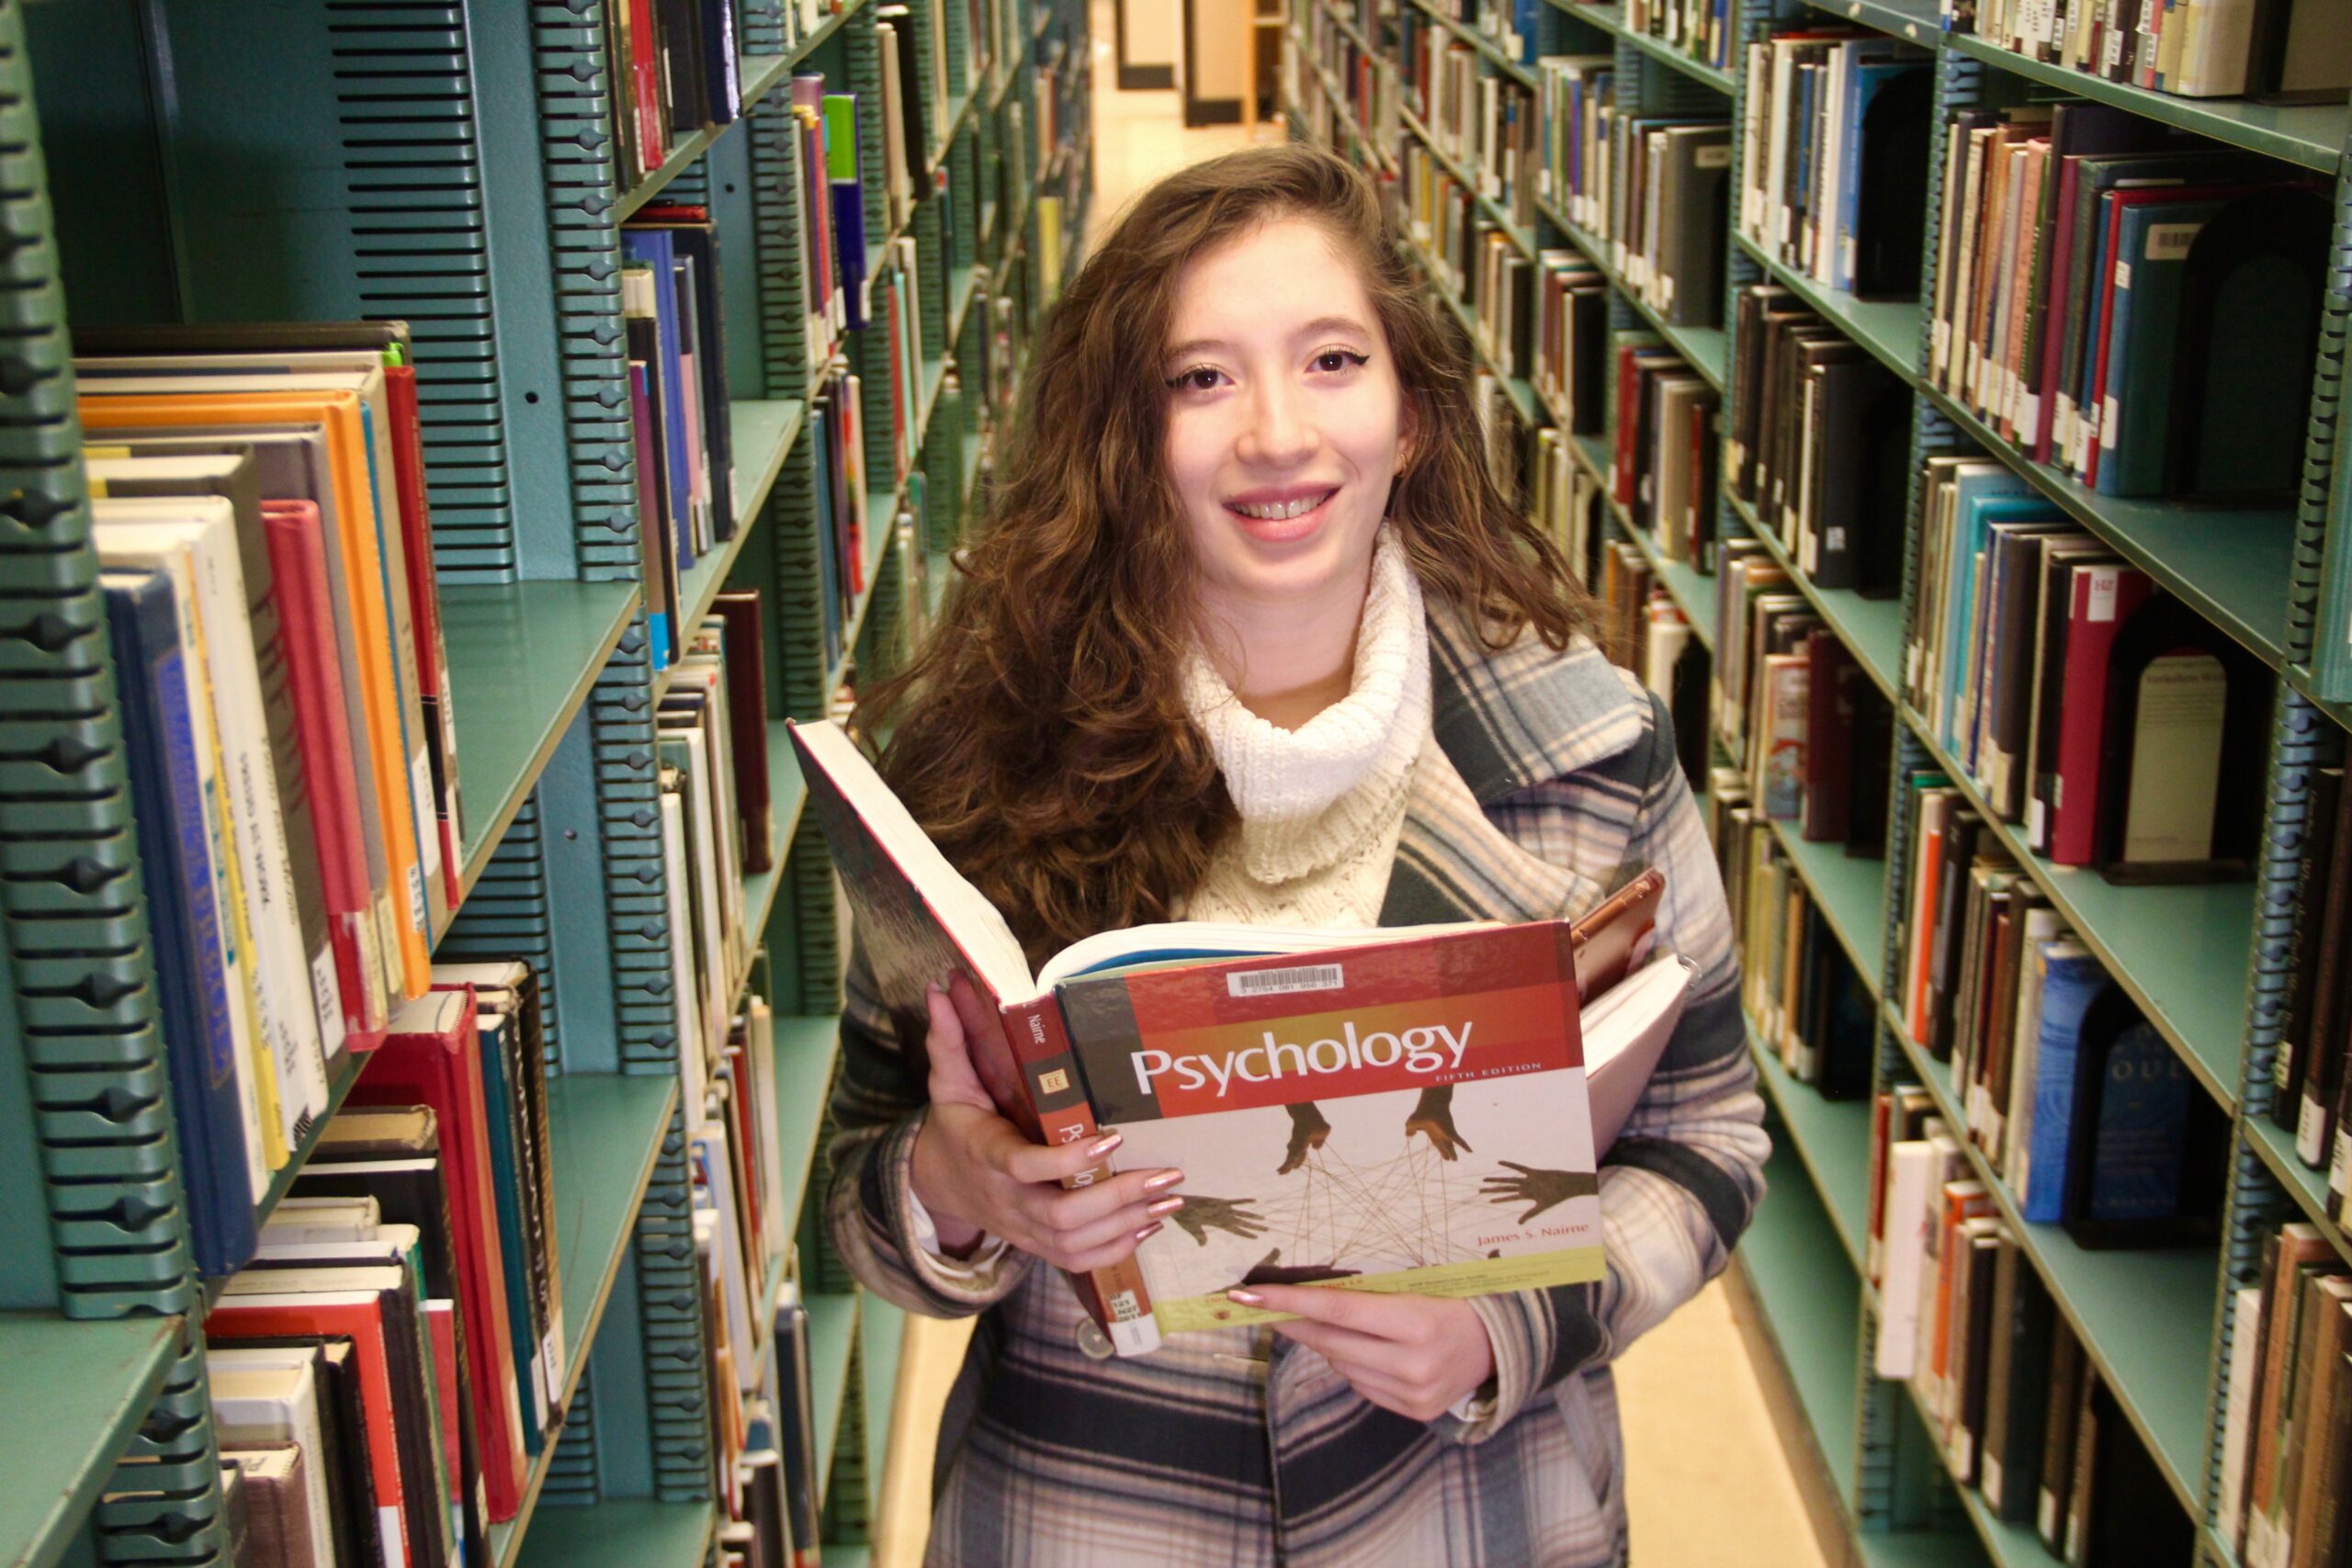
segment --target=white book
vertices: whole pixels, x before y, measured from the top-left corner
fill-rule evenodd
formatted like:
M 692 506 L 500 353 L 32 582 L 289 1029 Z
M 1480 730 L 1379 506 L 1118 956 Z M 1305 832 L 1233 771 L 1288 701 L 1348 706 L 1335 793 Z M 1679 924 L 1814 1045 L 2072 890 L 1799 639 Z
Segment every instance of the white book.
M 681 782 L 673 770 L 666 770 L 662 782 L 661 803 L 672 962 L 673 992 L 677 1020 L 682 1104 L 697 1114 L 707 1093 L 707 1048 L 703 1036 L 704 1011 L 694 964 L 690 901 L 693 896 L 687 877 L 685 807 Z
M 375 1196 L 327 1197 L 291 1195 L 282 1198 L 262 1227 L 261 1241 L 266 1242 L 359 1241 L 374 1235 L 380 1223 L 380 1207 Z
M 1927 1235 L 1941 1159 L 1932 1142 L 1922 1139 L 1897 1143 L 1889 1149 L 1886 1197 L 1883 1212 L 1884 1258 L 1882 1280 L 1882 1313 L 1873 1357 L 1873 1370 L 1882 1378 L 1910 1379 L 1916 1369 Z
M 755 1081 L 768 1089 L 755 1098 L 754 1111 L 763 1156 L 763 1240 L 771 1251 L 779 1252 L 790 1244 L 789 1225 L 794 1218 L 786 1212 L 780 1114 L 775 1088 L 776 1081 L 774 1017 L 770 1005 L 758 995 L 751 995 L 746 1004 L 746 1052 Z
M 290 1364 L 261 1365 L 216 1360 L 207 1352 L 207 1373 L 217 1436 L 222 1447 L 258 1442 L 288 1442 L 303 1454 L 302 1493 L 313 1550 L 310 1562 L 318 1568 L 334 1568 L 334 1538 L 317 1383 L 311 1350 L 283 1352 Z

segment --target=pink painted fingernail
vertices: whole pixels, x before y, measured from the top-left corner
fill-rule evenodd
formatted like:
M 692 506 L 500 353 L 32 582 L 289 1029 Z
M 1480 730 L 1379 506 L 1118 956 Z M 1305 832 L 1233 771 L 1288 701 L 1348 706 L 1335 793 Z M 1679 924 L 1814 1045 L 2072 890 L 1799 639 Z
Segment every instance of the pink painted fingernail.
M 1181 1196 L 1171 1196 L 1154 1202 L 1148 1206 L 1146 1213 L 1153 1215 L 1163 1215 L 1174 1213 L 1184 1205 L 1185 1200 Z
M 1163 1222 L 1154 1221 L 1153 1223 L 1135 1232 L 1135 1240 L 1139 1244 L 1148 1239 L 1164 1228 Z
M 1147 1179 L 1143 1185 L 1147 1191 L 1161 1191 L 1182 1181 L 1185 1174 L 1178 1169 L 1170 1169 L 1159 1173 Z
M 1100 1158 L 1115 1150 L 1123 1143 L 1123 1134 L 1114 1132 L 1088 1147 L 1086 1152 L 1090 1157 Z
M 1242 1305 L 1255 1306 L 1262 1304 L 1263 1299 L 1258 1292 L 1239 1288 L 1227 1290 L 1227 1298 Z

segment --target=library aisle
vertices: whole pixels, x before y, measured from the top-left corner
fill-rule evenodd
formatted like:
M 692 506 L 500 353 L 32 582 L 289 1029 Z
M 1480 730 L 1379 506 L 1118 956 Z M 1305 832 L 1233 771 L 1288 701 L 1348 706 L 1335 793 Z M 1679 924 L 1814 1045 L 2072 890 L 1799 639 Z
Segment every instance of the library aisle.
M 1634 1348 L 1619 1364 L 1635 1563 L 1683 1568 L 1815 1568 L 1823 1562 L 1733 1312 L 1733 1297 L 1719 1281 Z M 1281 140 L 1282 123 L 1186 129 L 1177 91 L 1119 91 L 1114 85 L 1111 0 L 1093 0 L 1092 114 L 1095 190 L 1089 216 L 1088 247 L 1133 195 L 1172 169 L 1259 141 Z M 962 1359 L 970 1324 L 909 1318 L 873 1561 L 877 1568 L 917 1568 L 928 1530 L 932 1445 L 942 1406 Z

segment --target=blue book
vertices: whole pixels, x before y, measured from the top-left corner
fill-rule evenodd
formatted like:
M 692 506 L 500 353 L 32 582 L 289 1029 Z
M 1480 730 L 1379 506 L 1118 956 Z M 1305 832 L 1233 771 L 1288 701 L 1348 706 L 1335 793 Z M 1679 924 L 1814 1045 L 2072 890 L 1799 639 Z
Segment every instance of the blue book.
M 2058 519 L 2061 514 L 2048 502 L 2030 491 L 2024 481 L 2003 468 L 1999 474 L 1964 475 L 1956 484 L 1955 525 L 1948 566 L 1951 574 L 1942 654 L 1940 712 L 1937 715 L 1939 738 L 1947 750 L 1957 754 L 1962 728 L 1960 704 L 1973 644 L 1970 635 L 1975 606 L 1976 559 L 1984 550 L 1995 521 Z
M 2077 1096 L 2096 1095 L 2096 1107 L 2084 1128 L 2091 1145 L 2080 1153 L 2085 1174 L 2068 1219 L 2096 1225 L 2156 1224 L 2175 1219 L 2180 1212 L 2181 1185 L 2193 1087 L 2187 1068 L 2152 1024 L 2142 1019 L 2122 1029 L 2098 1060 L 2095 1051 L 2077 1060 Z
M 2102 495 L 2153 496 L 2162 491 L 2174 356 L 2186 263 L 2196 233 L 2228 203 L 2223 199 L 2147 201 L 2124 209 L 2120 220 L 2113 312 L 2109 327 L 2108 395 L 2103 400 L 2095 490 Z
M 246 1156 L 213 864 L 199 780 L 177 605 L 165 571 L 107 570 L 99 577 L 108 617 L 141 857 L 143 865 L 162 1028 L 194 1261 L 205 1276 L 226 1276 L 250 1260 L 258 1239 Z
M 521 1086 L 514 1083 L 508 1056 L 514 1021 L 501 1014 L 479 1013 L 479 1032 L 492 1186 L 505 1281 L 508 1325 L 514 1349 L 521 1421 L 526 1451 L 535 1455 L 543 1450 L 548 1436 L 548 1399 L 539 1348 L 543 1340 L 532 1311 L 536 1292 L 529 1262 L 532 1244 L 525 1212 L 524 1180 L 526 1163 L 521 1146 Z
M 864 211 L 864 195 L 856 134 L 857 103 L 855 95 L 828 93 L 822 98 L 828 186 L 832 205 L 839 269 L 849 328 L 859 329 L 868 325 L 864 287 L 867 272 Z
M 831 412 L 821 400 L 808 413 L 807 436 L 816 458 L 812 465 L 815 491 L 814 516 L 818 534 L 816 541 L 820 588 L 820 604 L 826 667 L 829 671 L 838 666 L 842 656 L 844 575 L 831 493 L 835 478 L 831 458 Z
M 1513 0 L 1513 29 L 1520 44 L 1520 60 L 1522 64 L 1532 65 L 1536 62 L 1543 12 L 1545 7 L 1545 0 Z
M 2078 944 L 2064 939 L 2039 946 L 2035 959 L 2043 975 L 2033 1070 L 2031 1122 L 2017 1193 L 2022 1218 L 2030 1223 L 2055 1224 L 2064 1218 L 2066 1180 L 2074 1132 L 2081 1026 L 2092 1005 L 2112 983 L 2098 959 Z
M 666 434 L 664 479 L 670 502 L 676 569 L 682 575 L 695 564 L 689 457 L 684 450 L 687 429 L 681 364 L 682 335 L 675 276 L 675 247 L 672 234 L 664 229 L 622 229 L 621 243 L 624 258 L 650 267 L 654 283 L 658 354 L 652 368 Z
M 1833 288 L 1849 291 L 1853 288 L 1856 254 L 1854 237 L 1859 228 L 1860 180 L 1864 144 L 1863 121 L 1872 101 L 1888 84 L 1927 68 L 1917 60 L 1888 60 L 1860 50 L 1849 50 L 1847 56 L 1854 62 L 1847 86 L 1845 153 L 1837 199 L 1838 242 L 1833 248 Z

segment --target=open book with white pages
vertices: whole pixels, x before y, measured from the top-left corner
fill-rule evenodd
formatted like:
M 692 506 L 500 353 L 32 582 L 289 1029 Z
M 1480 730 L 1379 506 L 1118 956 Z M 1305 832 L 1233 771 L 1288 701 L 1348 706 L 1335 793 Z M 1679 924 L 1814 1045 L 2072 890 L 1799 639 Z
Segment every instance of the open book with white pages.
M 1340 931 L 1173 921 L 1094 934 L 1057 952 L 1034 972 L 1005 919 L 933 846 L 846 732 L 829 723 L 790 727 L 814 813 L 838 867 L 876 988 L 910 1054 L 923 1051 L 926 988 L 963 976 L 985 998 L 993 1026 L 969 1032 L 976 1072 L 1003 1114 L 1035 1140 L 1060 1145 L 1123 1133 L 1110 1161 L 1070 1182 L 1084 1186 L 1121 1168 L 1182 1167 L 1186 1204 L 1127 1261 L 1070 1282 L 1120 1354 L 1148 1353 L 1170 1333 L 1273 1318 L 1227 1298 L 1228 1288 L 1264 1280 L 1460 1297 L 1597 1279 L 1603 1271 L 1596 1162 L 1624 1125 L 1679 1020 L 1694 970 L 1680 957 L 1651 953 L 1662 874 L 1645 871 L 1577 921 L 1476 922 Z

